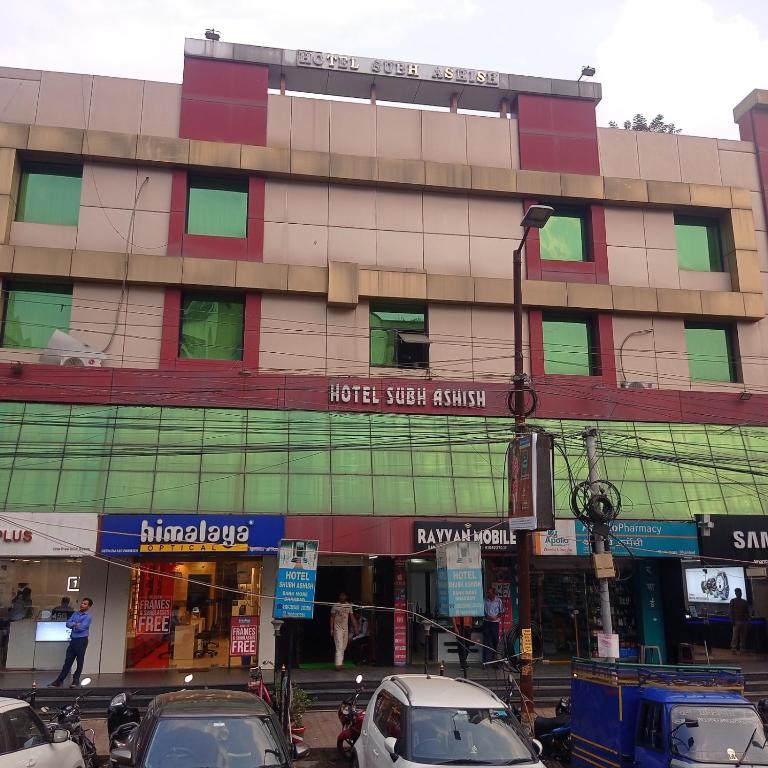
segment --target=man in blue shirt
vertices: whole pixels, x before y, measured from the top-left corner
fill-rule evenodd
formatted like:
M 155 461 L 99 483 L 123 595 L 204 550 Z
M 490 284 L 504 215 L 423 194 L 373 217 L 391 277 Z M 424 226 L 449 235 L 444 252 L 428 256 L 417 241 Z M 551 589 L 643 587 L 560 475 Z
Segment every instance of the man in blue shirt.
M 93 600 L 87 597 L 82 599 L 79 611 L 73 613 L 66 622 L 66 626 L 72 630 L 63 666 L 59 675 L 49 686 L 60 687 L 68 676 L 75 661 L 77 664 L 73 675 L 71 687 L 78 687 L 81 673 L 82 671 L 92 617 L 89 611 L 93 604 Z
M 486 591 L 486 597 L 484 601 L 483 644 L 483 663 L 487 663 L 494 660 L 498 646 L 500 625 L 504 609 L 502 600 L 498 597 L 494 588 L 490 586 Z

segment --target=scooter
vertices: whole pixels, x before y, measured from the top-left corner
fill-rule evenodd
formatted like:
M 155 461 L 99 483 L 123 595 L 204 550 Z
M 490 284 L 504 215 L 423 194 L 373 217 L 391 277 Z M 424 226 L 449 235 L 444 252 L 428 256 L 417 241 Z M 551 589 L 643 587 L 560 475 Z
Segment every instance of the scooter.
M 138 708 L 131 704 L 131 700 L 139 691 L 132 692 L 122 692 L 113 697 L 109 704 L 107 712 L 107 730 L 110 742 L 110 754 L 115 749 L 124 748 L 127 740 L 140 723 L 140 714 Z
M 364 688 L 362 684 L 363 676 L 359 675 L 355 678 L 356 686 L 353 695 L 343 700 L 339 707 L 337 714 L 341 723 L 342 729 L 337 739 L 337 750 L 346 759 L 351 762 L 354 754 L 354 746 L 360 735 L 365 714 L 365 708 L 357 707 L 357 701 Z
M 570 697 L 562 697 L 555 708 L 555 716 L 551 718 L 536 716 L 534 720 L 534 737 L 542 743 L 543 756 L 553 758 L 563 764 L 570 764 L 571 754 L 571 710 Z
M 83 729 L 81 719 L 80 701 L 89 695 L 90 691 L 83 695 L 76 697 L 73 703 L 53 712 L 47 707 L 42 707 L 40 711 L 45 714 L 53 714 L 53 718 L 47 725 L 52 734 L 54 730 L 64 729 L 69 732 L 71 740 L 77 744 L 80 749 L 83 759 L 86 768 L 98 768 L 98 758 L 94 740 L 95 734 L 93 729 Z M 84 678 L 81 682 L 80 687 L 86 687 L 91 683 L 91 678 Z

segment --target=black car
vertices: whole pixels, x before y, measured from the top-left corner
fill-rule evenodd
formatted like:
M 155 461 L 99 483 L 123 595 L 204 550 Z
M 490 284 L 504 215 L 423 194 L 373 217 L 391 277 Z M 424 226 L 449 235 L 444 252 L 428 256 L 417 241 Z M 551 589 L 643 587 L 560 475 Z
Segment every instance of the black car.
M 130 736 L 124 749 L 114 749 L 110 756 L 111 764 L 147 768 L 251 768 L 274 767 L 290 768 L 293 759 L 306 756 L 306 748 L 295 749 L 289 746 L 274 712 L 260 699 L 246 692 L 214 690 L 186 690 L 158 695 L 152 700 L 140 725 Z

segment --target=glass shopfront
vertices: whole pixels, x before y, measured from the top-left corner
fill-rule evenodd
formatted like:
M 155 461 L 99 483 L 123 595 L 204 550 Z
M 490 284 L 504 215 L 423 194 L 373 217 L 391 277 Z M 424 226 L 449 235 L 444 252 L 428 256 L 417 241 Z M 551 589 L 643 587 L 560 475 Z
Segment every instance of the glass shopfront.
M 233 617 L 251 617 L 257 634 L 262 575 L 262 559 L 249 557 L 240 559 L 211 558 L 192 560 L 141 559 L 132 570 L 127 627 L 126 669 L 196 668 L 222 667 L 241 663 L 241 656 L 230 657 L 230 630 Z

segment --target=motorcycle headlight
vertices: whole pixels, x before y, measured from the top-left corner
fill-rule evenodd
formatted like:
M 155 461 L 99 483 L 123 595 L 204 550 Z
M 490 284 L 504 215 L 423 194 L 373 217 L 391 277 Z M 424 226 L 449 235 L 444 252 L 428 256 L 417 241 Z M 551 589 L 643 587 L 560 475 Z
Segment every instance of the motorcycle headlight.
M 113 697 L 111 701 L 109 707 L 114 708 L 124 706 L 127 702 L 127 697 L 126 693 L 122 692 Z

